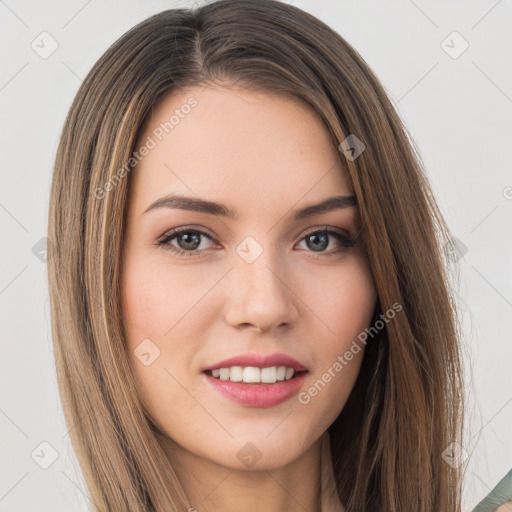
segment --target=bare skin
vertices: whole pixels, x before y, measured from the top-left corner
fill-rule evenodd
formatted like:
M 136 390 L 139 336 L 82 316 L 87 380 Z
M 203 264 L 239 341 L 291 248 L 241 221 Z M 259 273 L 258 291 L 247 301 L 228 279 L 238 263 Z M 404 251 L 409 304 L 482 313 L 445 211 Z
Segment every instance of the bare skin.
M 246 407 L 229 400 L 211 387 L 201 369 L 224 359 L 250 352 L 266 355 L 280 351 L 297 359 L 309 370 L 301 391 L 306 392 L 350 348 L 353 341 L 370 323 L 377 295 L 362 246 L 347 247 L 325 229 L 355 238 L 362 227 L 356 205 L 293 220 L 295 211 L 337 195 L 350 196 L 352 192 L 342 158 L 316 113 L 297 100 L 216 86 L 187 88 L 170 94 L 154 109 L 139 140 L 140 147 L 154 131 L 192 96 L 199 102 L 133 169 L 123 256 L 122 294 L 128 349 L 143 405 L 164 434 L 160 442 L 176 468 L 192 507 L 198 511 L 251 512 L 320 511 L 320 440 L 345 405 L 359 372 L 365 346 L 305 404 L 295 396 L 274 407 Z M 223 204 L 239 213 L 238 219 L 166 207 L 146 208 L 172 192 Z M 161 351 L 158 357 L 146 367 L 133 352 L 147 338 Z M 188 235 L 177 236 L 160 246 L 156 242 L 177 227 L 189 229 Z M 261 457 L 252 467 L 239 455 L 245 445 Z M 254 255 L 259 247 L 262 253 L 250 263 L 236 251 L 241 246 Z M 169 247 L 194 253 L 177 255 Z M 196 233 L 194 229 L 206 230 L 208 237 Z

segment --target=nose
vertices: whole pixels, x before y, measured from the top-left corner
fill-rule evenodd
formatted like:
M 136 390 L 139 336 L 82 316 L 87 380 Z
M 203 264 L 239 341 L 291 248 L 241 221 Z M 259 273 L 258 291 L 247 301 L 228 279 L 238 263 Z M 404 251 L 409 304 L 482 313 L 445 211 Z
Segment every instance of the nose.
M 234 264 L 235 268 L 230 272 L 229 281 L 229 299 L 225 315 L 227 323 L 235 328 L 252 329 L 264 332 L 277 328 L 289 327 L 295 323 L 299 315 L 296 305 L 297 298 L 293 291 L 293 284 L 289 272 L 285 272 L 283 263 L 277 264 L 275 258 L 267 257 L 265 251 L 254 262 L 249 263 L 236 256 Z

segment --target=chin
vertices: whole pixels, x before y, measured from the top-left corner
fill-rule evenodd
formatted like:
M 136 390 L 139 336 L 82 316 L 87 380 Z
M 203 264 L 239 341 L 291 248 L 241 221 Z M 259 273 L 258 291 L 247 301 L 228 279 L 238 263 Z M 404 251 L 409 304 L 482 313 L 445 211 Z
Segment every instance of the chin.
M 219 444 L 223 449 L 209 457 L 214 462 L 230 469 L 245 470 L 255 470 L 262 471 L 282 468 L 301 456 L 305 449 L 305 436 L 300 437 L 290 436 L 285 427 L 281 432 L 277 432 L 282 426 L 271 432 L 275 425 L 267 431 L 259 431 L 253 435 L 249 432 L 241 438 L 234 438 Z

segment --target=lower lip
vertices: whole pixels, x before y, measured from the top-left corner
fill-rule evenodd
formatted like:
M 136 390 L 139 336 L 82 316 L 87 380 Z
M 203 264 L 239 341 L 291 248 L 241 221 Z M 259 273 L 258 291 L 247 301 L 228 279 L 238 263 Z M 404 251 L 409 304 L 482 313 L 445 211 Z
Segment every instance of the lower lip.
M 278 405 L 298 393 L 308 372 L 304 372 L 287 381 L 283 381 L 272 384 L 249 384 L 241 382 L 234 382 L 218 379 L 207 374 L 203 374 L 207 381 L 214 389 L 222 394 L 229 399 L 243 406 L 250 407 L 270 407 Z

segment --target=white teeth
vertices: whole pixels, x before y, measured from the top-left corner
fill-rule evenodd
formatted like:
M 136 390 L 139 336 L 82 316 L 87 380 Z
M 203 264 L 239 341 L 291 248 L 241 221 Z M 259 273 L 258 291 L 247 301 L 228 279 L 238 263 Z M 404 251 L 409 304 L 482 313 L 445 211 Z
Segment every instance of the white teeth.
M 259 368 L 253 367 L 245 367 L 243 370 L 243 382 L 248 383 L 256 383 L 261 382 L 261 371 Z
M 243 379 L 243 368 L 240 366 L 230 367 L 230 381 L 235 382 L 241 382 Z
M 221 380 L 229 380 L 233 382 L 256 383 L 265 383 L 272 384 L 278 381 L 290 380 L 294 375 L 296 371 L 292 368 L 288 368 L 284 366 L 276 367 L 277 366 L 264 368 L 235 366 L 228 368 L 223 368 L 211 370 L 212 376 Z
M 277 371 L 276 367 L 271 367 L 269 368 L 263 368 L 261 371 L 261 382 L 266 383 L 275 383 L 277 379 Z M 293 369 L 292 372 L 293 374 Z
M 286 367 L 284 366 L 280 366 L 277 370 L 277 380 L 285 380 L 286 371 Z

